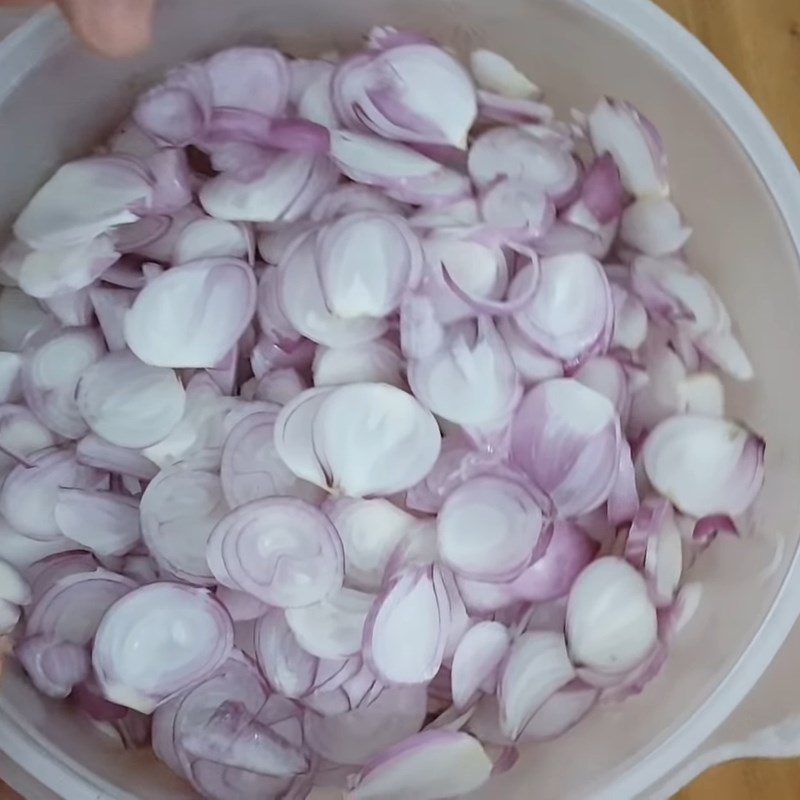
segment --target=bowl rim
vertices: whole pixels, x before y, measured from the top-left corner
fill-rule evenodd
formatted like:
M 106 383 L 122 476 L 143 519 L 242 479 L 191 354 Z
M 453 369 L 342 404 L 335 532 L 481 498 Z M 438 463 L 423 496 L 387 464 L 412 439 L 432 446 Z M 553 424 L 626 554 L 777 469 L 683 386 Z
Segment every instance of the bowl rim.
M 609 3 L 605 0 L 572 0 L 634 37 L 677 74 L 712 107 L 736 139 L 761 177 L 779 212 L 796 251 L 800 255 L 800 172 L 781 139 L 758 105 L 726 67 L 689 31 L 650 0 L 633 3 Z M 772 605 L 752 639 L 727 674 L 682 725 L 645 756 L 593 796 L 595 800 L 616 800 L 635 797 L 664 778 L 690 757 L 725 721 L 753 688 L 774 658 L 800 616 L 800 550 L 796 550 Z
M 605 0 L 568 0 L 632 36 L 707 101 L 738 142 L 766 185 L 796 250 L 800 255 L 800 171 L 761 109 L 728 70 L 696 37 L 650 0 L 635 0 L 625 3 L 609 3 Z M 594 800 L 613 800 L 636 797 L 677 768 L 719 728 L 752 689 L 772 661 L 800 615 L 800 549 L 794 554 L 772 605 L 752 639 L 727 674 L 682 725 L 645 756 L 593 793 Z M 87 797 L 87 789 L 106 792 L 112 787 L 68 756 L 53 760 L 53 754 L 24 721 L 4 713 L 0 720 L 0 749 L 32 775 L 31 790 L 41 797 L 42 784 L 69 797 Z M 38 11 L 0 42 L 0 73 L 6 80 L 0 87 L 0 104 L 37 67 L 42 50 L 55 50 L 69 38 L 68 30 L 55 7 Z M 117 797 L 133 799 L 131 795 L 118 792 Z M 0 699 L 0 710 L 8 711 Z

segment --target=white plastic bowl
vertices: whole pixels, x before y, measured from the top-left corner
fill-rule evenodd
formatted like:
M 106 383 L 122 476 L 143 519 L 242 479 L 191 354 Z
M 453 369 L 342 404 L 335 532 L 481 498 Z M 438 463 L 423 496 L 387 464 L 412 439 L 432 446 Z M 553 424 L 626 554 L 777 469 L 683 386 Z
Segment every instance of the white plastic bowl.
M 603 93 L 629 99 L 641 107 L 662 131 L 669 153 L 675 194 L 695 231 L 689 251 L 691 262 L 711 279 L 729 306 L 757 370 L 756 382 L 730 388 L 730 410 L 762 432 L 768 443 L 767 480 L 743 541 L 720 541 L 694 569 L 705 589 L 701 606 L 659 678 L 637 699 L 598 711 L 564 738 L 525 751 L 518 766 L 479 795 L 486 798 L 554 800 L 625 800 L 642 795 L 717 729 L 760 677 L 800 613 L 800 570 L 796 556 L 800 526 L 800 427 L 798 423 L 800 328 L 800 178 L 786 151 L 756 106 L 726 71 L 696 40 L 646 0 L 226 0 L 165 0 L 160 4 L 155 47 L 136 61 L 107 62 L 80 50 L 54 12 L 42 12 L 0 46 L 0 230 L 8 223 L 39 183 L 62 161 L 85 152 L 119 121 L 134 94 L 171 65 L 235 43 L 275 43 L 298 55 L 356 46 L 360 33 L 379 22 L 426 31 L 464 52 L 479 44 L 505 53 L 546 89 L 561 111 L 590 105 Z M 63 707 L 40 698 L 12 666 L 0 697 L 0 750 L 43 786 L 25 789 L 31 798 L 176 800 L 194 795 L 149 756 L 122 752 L 114 743 Z

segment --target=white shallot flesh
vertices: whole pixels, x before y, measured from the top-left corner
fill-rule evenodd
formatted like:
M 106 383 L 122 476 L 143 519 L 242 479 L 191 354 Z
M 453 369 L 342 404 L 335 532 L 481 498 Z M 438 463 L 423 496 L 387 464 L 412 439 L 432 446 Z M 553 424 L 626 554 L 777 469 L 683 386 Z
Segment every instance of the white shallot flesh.
M 654 123 L 662 111 L 607 97 L 563 122 L 522 64 L 484 47 L 464 61 L 424 33 L 379 26 L 370 31 L 360 52 L 298 58 L 270 47 L 234 47 L 173 69 L 145 92 L 102 150 L 59 167 L 23 208 L 0 255 L 0 628 L 36 690 L 116 729 L 128 747 L 151 741 L 154 754 L 205 800 L 323 799 L 432 800 L 469 796 L 515 764 L 520 750 L 563 735 L 602 703 L 625 701 L 655 678 L 703 597 L 694 566 L 711 544 L 752 528 L 767 465 L 764 440 L 742 420 L 726 418 L 727 382 L 753 380 L 755 371 L 720 294 L 692 265 L 692 220 L 671 192 L 665 145 Z
M 97 631 L 93 648 L 93 666 L 104 695 L 111 701 L 148 714 L 173 695 L 210 675 L 225 661 L 231 650 L 233 638 L 232 624 L 224 609 L 206 590 L 164 582 L 139 588 L 131 592 L 110 608 Z

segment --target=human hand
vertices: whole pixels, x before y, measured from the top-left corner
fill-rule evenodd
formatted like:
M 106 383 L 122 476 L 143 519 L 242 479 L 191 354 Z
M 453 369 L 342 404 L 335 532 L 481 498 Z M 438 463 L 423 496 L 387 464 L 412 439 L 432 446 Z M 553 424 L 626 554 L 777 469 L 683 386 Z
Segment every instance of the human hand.
M 156 0 L 56 0 L 75 32 L 87 46 L 99 53 L 114 57 L 119 57 L 131 55 L 145 48 L 150 42 L 153 11 Z M 42 0 L 0 0 L 0 5 L 38 5 Z

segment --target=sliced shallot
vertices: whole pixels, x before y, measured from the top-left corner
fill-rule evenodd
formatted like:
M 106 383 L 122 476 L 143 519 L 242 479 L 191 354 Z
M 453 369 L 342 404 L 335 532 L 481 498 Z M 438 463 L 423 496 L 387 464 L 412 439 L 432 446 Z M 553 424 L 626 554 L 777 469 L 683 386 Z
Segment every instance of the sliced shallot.
M 478 186 L 483 187 L 500 178 L 508 178 L 533 184 L 541 188 L 552 198 L 558 198 L 571 189 L 578 179 L 578 167 L 571 153 L 525 130 L 523 126 L 494 128 L 480 135 L 473 144 L 469 153 L 469 173 Z
M 610 341 L 613 316 L 613 304 L 610 287 L 600 263 L 584 253 L 573 253 L 543 259 L 541 263 L 541 279 L 535 296 L 530 304 L 515 314 L 514 318 L 522 334 L 543 351 L 566 362 L 575 362 L 593 354 L 602 354 Z M 511 290 L 512 298 L 516 290 L 516 281 Z
M 99 556 L 120 556 L 132 550 L 141 537 L 139 521 L 139 500 L 122 494 L 73 488 L 59 489 L 54 514 L 56 522 L 65 536 L 86 547 Z
M 510 588 L 514 595 L 528 602 L 541 603 L 550 601 L 567 595 L 580 574 L 594 559 L 599 549 L 599 545 L 577 525 L 565 520 L 556 520 L 553 524 L 552 535 L 542 556 L 536 559 L 511 583 Z
M 665 420 L 647 437 L 643 452 L 644 462 L 648 477 L 658 491 L 669 499 L 683 512 L 698 517 L 714 514 L 738 515 L 751 505 L 761 487 L 764 477 L 764 444 L 762 440 L 734 422 L 712 417 L 689 415 L 678 415 Z
M 505 582 L 518 577 L 530 563 L 542 529 L 542 512 L 532 495 L 519 483 L 499 477 L 484 476 L 475 478 L 462 484 L 445 500 L 437 519 L 438 547 L 443 560 L 458 574 L 467 578 L 490 582 Z
M 594 510 L 608 498 L 617 476 L 621 436 L 618 417 L 609 400 L 573 379 L 557 379 L 541 383 L 529 391 L 516 411 L 511 430 L 511 452 L 516 462 L 530 477 L 538 488 L 547 494 L 562 517 L 574 516 Z
M 281 261 L 278 279 L 278 301 L 284 315 L 293 328 L 313 341 L 333 347 L 349 346 L 379 338 L 387 329 L 386 321 L 379 317 L 357 315 L 346 317 L 337 316 L 328 305 L 317 263 L 317 233 L 312 231 L 295 241 Z
M 434 464 L 439 453 L 441 437 L 435 419 L 412 395 L 386 384 L 351 384 L 334 390 L 321 402 L 313 422 L 313 446 L 326 473 L 330 488 L 354 497 L 377 494 L 388 495 L 408 488 L 424 477 Z M 353 442 L 359 442 L 358 452 L 353 449 Z
M 142 536 L 152 556 L 163 570 L 192 584 L 211 585 L 214 577 L 206 559 L 205 548 L 214 527 L 228 512 L 219 477 L 212 473 L 179 466 L 164 470 L 150 482 L 141 499 L 140 514 Z
M 110 607 L 137 587 L 136 582 L 129 578 L 113 573 L 101 568 L 90 571 L 66 572 L 35 600 L 27 615 L 25 630 L 26 636 L 46 635 L 59 641 L 82 645 L 88 645 L 96 635 L 97 629 Z
M 327 503 L 324 509 L 336 527 L 343 544 L 345 577 L 346 584 L 362 591 L 376 592 L 381 588 L 386 568 L 392 555 L 400 543 L 417 522 L 415 518 L 383 498 L 367 499 L 338 498 Z
M 613 557 L 604 557 L 594 562 L 583 571 L 573 586 L 568 600 L 566 629 L 570 653 L 576 664 L 607 674 L 621 674 L 637 666 L 649 655 L 656 643 L 657 627 L 656 612 L 649 598 L 646 584 L 641 575 L 623 560 Z
M 334 104 L 339 114 L 349 126 L 364 127 L 384 138 L 410 142 L 423 142 L 464 147 L 477 111 L 475 89 L 464 67 L 447 52 L 435 45 L 426 43 L 412 43 L 388 48 L 376 54 L 360 54 L 342 62 L 334 75 L 332 88 Z M 439 99 L 444 96 L 449 98 L 445 108 Z
M 470 54 L 470 64 L 472 73 L 478 85 L 482 88 L 509 97 L 516 97 L 523 98 L 537 95 L 539 91 L 537 87 L 504 56 L 486 49 L 477 49 Z
M 17 466 L 8 476 L 0 491 L 0 513 L 19 531 L 29 537 L 41 541 L 54 540 L 62 535 L 55 518 L 55 508 L 57 504 L 59 491 L 64 488 L 79 488 L 86 489 L 99 488 L 102 483 L 101 473 L 91 468 L 80 465 L 71 450 L 52 448 L 33 454 L 28 461 Z
M 113 444 L 130 448 L 141 448 L 155 443 L 166 437 L 183 416 L 185 404 L 185 392 L 174 370 L 151 366 L 142 362 L 129 352 L 111 353 L 84 370 L 77 387 L 76 400 L 78 409 L 93 432 Z
M 521 387 L 513 361 L 502 339 L 491 321 L 482 317 L 475 322 L 467 321 L 454 326 L 448 331 L 442 347 L 428 356 L 409 362 L 409 382 L 415 394 L 435 413 L 457 424 L 488 430 L 503 427 L 521 395 Z
M 388 684 L 412 684 L 430 681 L 441 667 L 450 621 L 450 607 L 440 570 L 436 566 L 405 570 L 387 585 L 386 591 L 374 604 L 367 620 L 364 637 L 366 657 L 378 677 Z
M 320 658 L 333 659 L 344 659 L 360 652 L 362 644 L 364 625 L 374 599 L 373 595 L 343 586 L 340 590 L 317 602 L 300 608 L 287 608 L 286 613 L 287 622 L 301 647 L 311 654 Z
M 451 669 L 452 691 L 454 705 L 461 709 L 466 707 L 483 684 L 492 678 L 509 649 L 511 641 L 508 629 L 499 622 L 486 621 L 478 623 L 468 630 L 455 650 Z
M 563 635 L 555 632 L 524 632 L 513 644 L 500 674 L 498 686 L 498 699 L 500 710 L 500 722 L 503 732 L 512 740 L 517 739 L 533 716 L 552 695 L 571 681 L 575 674 Z
M 417 733 L 422 726 L 426 713 L 427 693 L 424 686 L 385 688 L 370 705 L 340 714 L 325 716 L 306 710 L 304 717 L 304 733 L 309 746 L 319 755 L 332 762 L 351 765 L 363 765 L 389 747 L 396 744 Z
M 255 649 L 260 668 L 272 688 L 289 698 L 301 697 L 313 688 L 318 674 L 319 660 L 302 648 L 288 624 L 284 612 L 279 609 L 269 609 L 257 622 L 255 636 Z
M 135 478 L 145 481 L 153 479 L 159 471 L 157 465 L 138 452 L 111 444 L 95 434 L 89 434 L 78 442 L 76 449 L 76 459 L 81 464 L 105 471 Z
M 394 800 L 428 800 L 465 795 L 478 788 L 488 780 L 492 770 L 492 763 L 477 740 L 465 733 L 436 730 L 418 734 L 387 750 L 367 764 L 358 776 L 354 787 L 350 793 L 354 800 L 377 800 L 390 797 Z
M 658 675 L 678 634 L 697 607 L 701 586 L 685 582 L 687 571 L 720 533 L 739 534 L 765 478 L 764 442 L 743 424 L 727 420 L 724 374 L 744 382 L 755 374 L 722 297 L 690 263 L 690 221 L 671 197 L 664 144 L 652 123 L 629 102 L 607 98 L 563 121 L 529 77 L 503 55 L 477 48 L 465 68 L 455 52 L 422 33 L 379 24 L 367 33 L 361 53 L 296 59 L 270 47 L 237 46 L 170 70 L 94 155 L 61 166 L 26 204 L 0 257 L 0 647 L 12 647 L 35 687 L 114 729 L 125 746 L 146 745 L 199 796 L 215 800 L 442 800 L 479 794 L 484 782 L 513 768 L 525 743 L 543 742 L 571 730 L 596 705 L 636 696 Z
M 545 701 L 533 715 L 523 730 L 519 738 L 519 742 L 533 742 L 549 740 L 561 735 L 581 721 L 597 702 L 600 693 L 598 689 L 582 684 L 579 680 L 568 684 Z
M 404 378 L 405 367 L 400 349 L 391 342 L 383 338 L 347 347 L 330 348 L 322 346 L 318 347 L 313 361 L 314 386 L 323 386 L 365 382 L 386 383 L 402 389 L 405 385 Z
M 324 154 L 283 152 L 270 157 L 258 175 L 243 177 L 223 172 L 205 183 L 199 194 L 200 203 L 210 216 L 219 219 L 252 222 L 294 221 L 308 212 L 313 206 L 336 182 L 339 176 L 338 171 Z
M 647 197 L 639 199 L 625 210 L 621 218 L 620 237 L 624 243 L 649 256 L 664 256 L 679 252 L 691 235 L 691 229 L 684 226 L 677 208 L 668 199 Z
M 627 190 L 639 197 L 665 197 L 669 191 L 666 173 L 666 157 L 661 139 L 652 123 L 630 104 L 602 98 L 588 117 L 589 136 L 597 154 L 610 153 L 619 168 L 623 184 Z
M 252 270 L 246 263 L 232 259 L 219 258 L 200 260 L 171 269 L 148 283 L 140 293 L 126 316 L 124 326 L 126 342 L 135 355 L 149 365 L 166 367 L 214 367 L 228 353 L 247 327 L 255 311 L 256 283 Z
M 327 486 L 327 477 L 321 465 L 313 440 L 313 424 L 319 409 L 332 392 L 331 388 L 324 387 L 306 390 L 286 404 L 279 413 L 274 425 L 274 439 L 276 450 L 286 465 L 298 478 L 323 487 Z
M 468 198 L 471 188 L 467 177 L 408 147 L 372 136 L 342 130 L 331 133 L 331 157 L 343 173 L 356 182 L 381 188 L 390 197 L 403 202 L 425 205 L 440 205 Z
M 296 477 L 281 458 L 274 442 L 275 414 L 265 411 L 261 411 L 246 416 L 230 432 L 223 447 L 220 474 L 225 499 L 232 509 L 252 501 L 278 495 L 296 496 L 313 502 L 320 499 L 321 491 L 313 485 Z
M 306 502 L 295 498 L 278 497 L 251 502 L 232 511 L 218 523 L 209 540 L 207 554 L 208 562 L 217 581 L 232 588 L 248 592 L 270 605 L 286 608 L 298 608 L 318 602 L 342 585 L 343 571 L 341 542 L 330 520 L 318 509 Z
M 132 222 L 138 219 L 131 209 L 139 204 L 146 203 L 151 194 L 152 188 L 146 174 L 133 159 L 115 156 L 96 156 L 74 161 L 62 166 L 36 194 L 17 219 L 15 226 L 16 235 L 31 246 L 41 249 L 67 247 L 91 240 L 118 224 Z
M 139 588 L 125 596 L 110 609 L 97 630 L 93 647 L 93 667 L 105 697 L 123 706 L 148 713 L 177 692 L 187 688 L 211 674 L 228 656 L 232 647 L 233 633 L 231 621 L 224 609 L 207 591 L 173 583 L 163 582 Z
M 3 403 L 0 407 L 0 475 L 5 476 L 19 463 L 25 463 L 35 452 L 53 447 L 56 443 L 55 436 L 25 406 Z
M 413 288 L 419 279 L 422 262 L 422 249 L 416 237 L 401 216 L 366 213 L 346 215 L 321 231 L 317 240 L 317 269 L 326 305 L 333 314 L 342 319 L 366 317 L 385 317 L 399 306 L 403 292 L 408 288 Z
M 85 370 L 103 356 L 105 347 L 102 338 L 97 331 L 89 328 L 67 328 L 48 339 L 27 354 L 22 371 L 22 386 L 26 401 L 31 410 L 54 432 L 72 439 L 77 439 L 88 433 L 88 427 L 76 402 L 76 387 Z
M 23 640 L 15 647 L 15 653 L 31 680 L 39 691 L 50 697 L 63 698 L 69 695 L 74 686 L 88 677 L 90 670 L 90 658 L 85 648 L 71 642 L 65 642 L 46 635 L 36 635 Z

